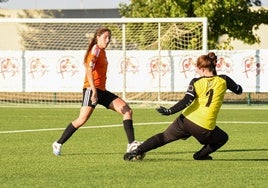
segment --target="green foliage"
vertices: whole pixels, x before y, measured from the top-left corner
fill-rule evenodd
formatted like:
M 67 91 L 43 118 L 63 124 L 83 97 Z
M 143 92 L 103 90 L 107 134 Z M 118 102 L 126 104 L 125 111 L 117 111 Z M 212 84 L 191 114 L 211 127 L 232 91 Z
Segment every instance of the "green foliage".
M 123 161 L 123 157 L 126 147 L 126 138 L 122 126 L 114 127 L 96 127 L 104 125 L 121 125 L 122 117 L 114 112 L 101 108 L 97 108 L 89 122 L 75 133 L 69 141 L 65 143 L 62 151 L 63 155 L 59 157 L 53 156 L 51 145 L 54 140 L 59 137 L 63 130 L 70 121 L 78 115 L 80 108 L 60 108 L 56 106 L 52 108 L 39 107 L 35 108 L 9 107 L 0 107 L 0 114 L 1 121 L 0 132 L 1 167 L 0 176 L 0 183 L 2 188 L 15 187 L 107 187 L 168 187 L 172 188 L 203 187 L 267 187 L 268 182 L 267 169 L 268 153 L 267 144 L 268 140 L 267 106 L 263 108 L 243 106 L 228 106 L 220 111 L 218 125 L 229 134 L 229 140 L 225 146 L 212 155 L 214 160 L 210 161 L 194 161 L 191 155 L 202 146 L 192 137 L 185 141 L 177 141 L 147 153 L 144 161 L 130 162 Z M 161 116 L 152 108 L 133 108 L 135 125 L 136 139 L 141 141 L 161 131 L 165 130 L 168 125 L 178 114 L 170 116 Z M 28 132 L 6 133 L 2 132 L 17 130 L 33 130 Z
M 230 39 L 237 39 L 249 44 L 259 43 L 260 41 L 259 37 L 254 33 L 261 24 L 268 24 L 268 10 L 262 9 L 264 8 L 253 9 L 249 6 L 246 0 L 206 0 L 208 1 L 200 0 L 132 0 L 130 4 L 120 4 L 120 14 L 125 17 L 140 18 L 181 17 L 208 17 L 208 45 L 209 49 L 220 48 L 223 46 L 229 45 Z M 218 40 L 220 36 L 225 34 L 227 34 L 229 38 L 225 41 L 225 44 L 219 44 Z

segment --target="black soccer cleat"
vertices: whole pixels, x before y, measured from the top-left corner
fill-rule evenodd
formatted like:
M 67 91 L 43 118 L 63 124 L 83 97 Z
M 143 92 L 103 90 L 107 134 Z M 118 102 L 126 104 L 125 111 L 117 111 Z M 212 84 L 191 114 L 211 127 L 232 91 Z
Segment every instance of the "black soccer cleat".
M 137 150 L 133 150 L 133 151 L 128 152 L 124 154 L 124 157 L 123 157 L 125 161 L 128 161 L 135 160 L 135 159 L 138 155 L 137 154 Z
M 212 160 L 213 158 L 212 157 L 208 155 L 204 156 L 200 156 L 199 153 L 200 152 L 196 152 L 193 156 L 194 159 L 197 160 Z
M 135 150 L 125 153 L 123 158 L 126 162 L 127 161 L 142 160 L 145 156 L 145 153 L 140 154 L 138 153 L 138 149 L 135 149 Z

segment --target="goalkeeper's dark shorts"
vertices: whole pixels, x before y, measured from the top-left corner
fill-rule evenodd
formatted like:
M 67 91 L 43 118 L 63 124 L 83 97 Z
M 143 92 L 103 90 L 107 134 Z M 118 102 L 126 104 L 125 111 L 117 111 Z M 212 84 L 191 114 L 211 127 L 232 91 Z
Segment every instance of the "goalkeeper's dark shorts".
M 172 141 L 180 139 L 186 139 L 190 137 L 191 136 L 195 137 L 201 144 L 212 144 L 225 143 L 228 139 L 228 135 L 221 129 L 217 126 L 213 130 L 209 130 L 202 127 L 194 123 L 186 118 L 181 114 L 178 118 L 176 118 L 170 126 L 164 131 L 164 135 L 165 135 L 169 138 L 169 142 Z
M 97 104 L 98 104 L 102 105 L 108 109 L 109 109 L 109 106 L 113 100 L 114 100 L 119 97 L 118 96 L 110 92 L 111 91 L 97 89 L 97 95 L 98 99 Z M 82 106 L 89 106 L 95 108 L 96 105 L 93 105 L 91 99 L 92 93 L 92 89 L 90 88 L 85 88 L 84 87 L 83 92 Z

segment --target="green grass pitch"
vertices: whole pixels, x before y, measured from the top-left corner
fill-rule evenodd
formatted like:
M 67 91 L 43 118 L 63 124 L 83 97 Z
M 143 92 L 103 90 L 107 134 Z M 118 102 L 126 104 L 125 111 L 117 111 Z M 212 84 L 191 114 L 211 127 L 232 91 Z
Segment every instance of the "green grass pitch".
M 129 162 L 123 160 L 127 142 L 124 130 L 121 125 L 122 117 L 114 112 L 98 107 L 89 121 L 66 142 L 62 150 L 62 156 L 58 157 L 53 155 L 51 145 L 62 133 L 67 124 L 79 114 L 79 108 L 41 107 L 0 107 L 0 152 L 0 161 L 1 165 L 0 178 L 0 187 L 7 187 L 101 187 L 167 187 L 172 188 L 187 187 L 191 188 L 196 187 L 267 187 L 268 183 L 268 106 L 224 105 L 218 117 L 218 125 L 229 134 L 229 142 L 218 151 L 212 154 L 213 161 L 194 161 L 192 157 L 193 153 L 202 147 L 194 138 L 178 141 L 148 152 L 143 161 Z M 155 134 L 163 131 L 178 114 L 170 116 L 161 116 L 152 108 L 143 108 L 133 107 L 136 139 L 142 141 Z

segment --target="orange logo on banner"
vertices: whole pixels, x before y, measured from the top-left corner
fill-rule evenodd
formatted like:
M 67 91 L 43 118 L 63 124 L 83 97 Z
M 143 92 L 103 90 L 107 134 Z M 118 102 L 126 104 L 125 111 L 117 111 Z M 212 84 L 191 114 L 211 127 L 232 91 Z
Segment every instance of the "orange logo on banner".
M 232 62 L 230 58 L 226 57 L 222 57 L 218 58 L 216 66 L 216 71 L 219 72 L 224 73 L 228 73 L 232 72 L 233 68 Z
M 195 62 L 196 57 L 190 56 L 188 56 L 184 58 L 181 61 L 182 71 L 179 72 L 183 73 L 185 78 L 187 78 L 187 72 L 192 72 L 194 71 L 195 73 L 196 60 Z
M 30 71 L 29 72 L 35 80 L 35 78 L 40 78 L 44 76 L 46 72 L 47 73 L 48 72 L 48 68 L 45 63 L 45 59 L 44 58 L 34 57 L 29 60 L 29 67 Z
M 64 56 L 60 58 L 58 62 L 59 69 L 59 73 L 60 73 L 63 79 L 64 79 L 66 75 L 69 75 L 73 76 L 78 72 L 78 67 L 74 57 L 70 56 Z
M 161 58 L 161 60 L 157 57 L 153 57 L 155 58 L 152 58 L 149 65 L 150 71 L 149 73 L 151 74 L 153 78 L 155 78 L 155 74 L 159 72 L 159 68 L 161 72 L 161 76 L 165 76 L 166 73 L 170 72 L 170 64 L 167 59 L 163 58 Z
M 0 72 L 5 80 L 6 77 L 14 77 L 18 71 L 18 60 L 16 58 L 10 57 L 5 57 L 0 60 L 1 65 L 0 69 L 1 68 Z
M 260 61 L 260 59 L 259 61 L 256 57 L 252 56 L 251 56 L 244 58 L 243 63 L 244 70 L 243 73 L 245 73 L 247 79 L 249 76 L 249 74 L 250 72 L 255 73 L 255 77 L 256 76 L 260 75 L 261 71 L 263 71 L 263 66 Z
M 126 69 L 126 72 L 132 72 L 134 75 L 136 72 L 140 72 L 139 71 L 138 67 L 139 69 L 138 63 L 135 57 L 127 57 L 125 61 L 123 60 L 121 61 L 121 65 L 119 74 L 122 74 L 124 69 L 124 65 Z

